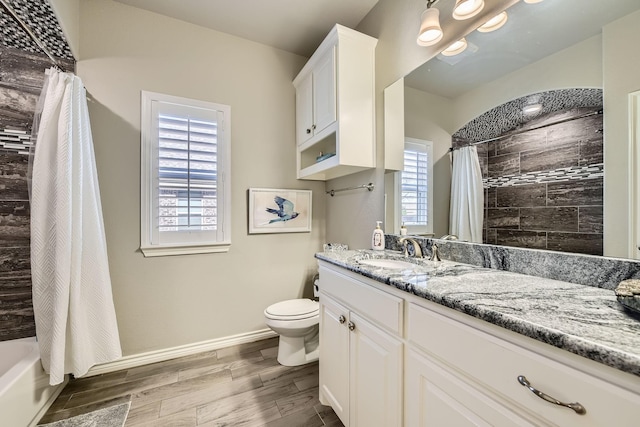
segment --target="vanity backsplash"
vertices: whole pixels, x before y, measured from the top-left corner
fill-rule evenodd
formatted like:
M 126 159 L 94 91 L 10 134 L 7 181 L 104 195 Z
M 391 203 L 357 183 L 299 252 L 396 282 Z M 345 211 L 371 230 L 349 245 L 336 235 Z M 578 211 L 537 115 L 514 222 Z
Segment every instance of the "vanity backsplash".
M 561 252 L 510 247 L 417 237 L 411 236 L 421 245 L 423 255 L 427 257 L 432 253 L 432 243 L 437 243 L 440 256 L 444 259 L 483 267 L 507 271 L 613 290 L 623 280 L 631 278 L 640 279 L 640 261 Z M 404 250 L 399 241 L 403 236 L 386 234 L 385 239 L 386 249 L 397 250 Z

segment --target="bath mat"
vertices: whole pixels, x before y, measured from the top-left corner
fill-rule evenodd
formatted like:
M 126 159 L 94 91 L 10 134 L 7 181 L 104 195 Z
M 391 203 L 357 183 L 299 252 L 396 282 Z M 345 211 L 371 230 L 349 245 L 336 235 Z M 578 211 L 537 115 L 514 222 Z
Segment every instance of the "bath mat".
M 66 419 L 46 424 L 39 424 L 38 427 L 123 427 L 128 414 L 131 402 L 128 402 L 101 409 Z

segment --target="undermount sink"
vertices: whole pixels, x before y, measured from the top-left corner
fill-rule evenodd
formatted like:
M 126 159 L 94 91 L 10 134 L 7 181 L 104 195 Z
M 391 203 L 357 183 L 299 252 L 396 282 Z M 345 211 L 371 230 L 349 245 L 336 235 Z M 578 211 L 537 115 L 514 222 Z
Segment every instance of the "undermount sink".
M 389 259 L 365 259 L 363 260 L 359 260 L 357 263 L 374 267 L 390 269 L 412 269 L 418 266 L 417 265 L 409 262 L 399 260 Z

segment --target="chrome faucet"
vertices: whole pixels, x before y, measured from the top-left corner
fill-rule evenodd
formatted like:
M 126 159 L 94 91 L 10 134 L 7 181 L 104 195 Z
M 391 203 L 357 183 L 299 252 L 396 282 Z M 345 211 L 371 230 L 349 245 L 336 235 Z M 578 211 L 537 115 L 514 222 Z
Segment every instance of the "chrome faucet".
M 438 244 L 433 243 L 431 249 L 431 255 L 429 259 L 431 261 L 441 261 L 441 259 L 439 253 L 439 249 L 437 245 Z
M 404 249 L 404 255 L 405 257 L 409 256 L 408 248 L 408 244 L 411 244 L 413 247 L 413 256 L 419 258 L 423 257 L 421 248 L 419 244 L 415 239 L 406 237 L 403 237 L 397 242 L 403 245 Z
M 440 239 L 443 240 L 458 240 L 458 237 L 455 235 L 451 234 L 447 234 L 447 235 L 441 237 Z

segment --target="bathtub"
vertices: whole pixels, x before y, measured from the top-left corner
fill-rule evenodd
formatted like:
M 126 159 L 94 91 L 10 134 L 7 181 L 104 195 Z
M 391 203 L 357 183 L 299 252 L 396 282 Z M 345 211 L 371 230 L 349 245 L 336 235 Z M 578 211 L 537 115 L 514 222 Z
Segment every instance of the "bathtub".
M 44 371 L 41 366 L 38 346 L 34 337 L 0 342 L 0 425 L 10 427 L 22 427 L 35 426 L 39 420 L 62 390 L 67 381 L 55 387 L 49 386 L 49 378 Z

